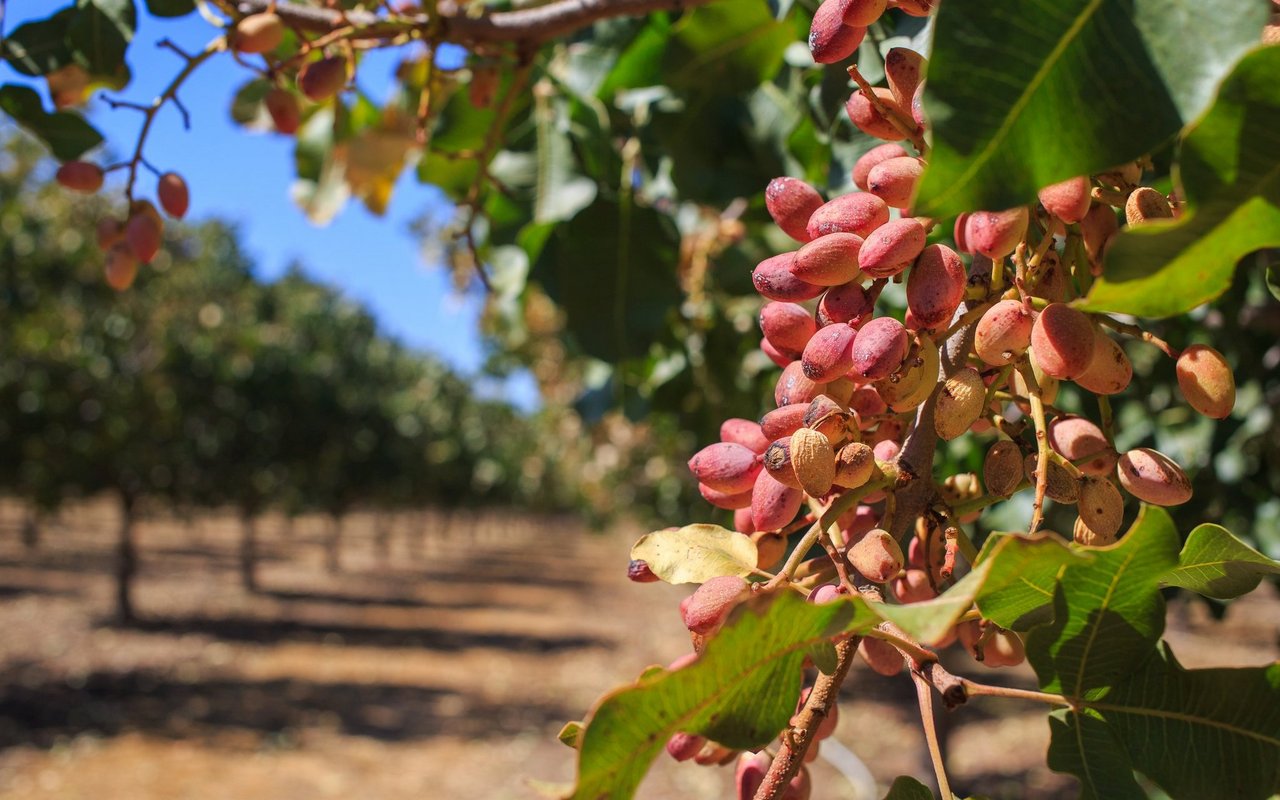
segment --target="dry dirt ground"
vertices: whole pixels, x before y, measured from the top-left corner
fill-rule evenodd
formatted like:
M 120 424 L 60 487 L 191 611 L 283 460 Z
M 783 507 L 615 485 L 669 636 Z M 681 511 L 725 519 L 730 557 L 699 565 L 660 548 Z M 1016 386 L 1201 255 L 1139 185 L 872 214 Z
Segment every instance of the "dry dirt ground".
M 325 570 L 322 520 L 263 520 L 260 589 L 251 593 L 240 586 L 235 551 L 239 525 L 231 514 L 182 523 L 157 513 L 138 529 L 143 564 L 135 590 L 140 622 L 122 627 L 111 618 L 115 510 L 108 503 L 77 507 L 44 524 L 38 550 L 25 550 L 18 535 L 22 508 L 0 503 L 0 799 L 164 800 L 534 798 L 529 780 L 560 783 L 571 781 L 575 754 L 554 738 L 564 721 L 581 718 L 598 694 L 637 675 L 645 665 L 668 662 L 689 648 L 676 608 L 683 590 L 658 584 L 634 585 L 624 579 L 627 547 L 635 531 L 590 535 L 571 519 L 420 513 L 395 519 L 388 552 L 379 547 L 370 518 L 356 515 L 346 522 L 341 573 Z M 898 773 L 928 774 L 909 680 L 880 678 L 859 667 L 846 690 L 838 732 L 813 767 L 817 798 L 873 798 L 865 770 L 883 787 Z M 1005 701 L 967 707 L 943 719 L 948 759 L 956 789 L 1003 798 L 1074 796 L 1072 783 L 1042 766 L 1048 730 L 1042 710 Z M 1277 595 L 1266 586 L 1213 623 L 1201 605 L 1173 605 L 1169 638 L 1187 665 L 1263 664 L 1277 658 Z M 729 797 L 732 769 L 676 765 L 663 755 L 639 792 L 645 798 Z M 1021 668 L 1001 677 L 1030 687 L 1030 672 Z

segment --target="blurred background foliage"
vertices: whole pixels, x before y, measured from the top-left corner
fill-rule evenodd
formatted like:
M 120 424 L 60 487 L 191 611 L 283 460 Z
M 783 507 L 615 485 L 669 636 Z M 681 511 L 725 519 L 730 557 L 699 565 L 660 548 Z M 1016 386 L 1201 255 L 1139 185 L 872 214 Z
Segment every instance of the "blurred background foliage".
M 564 507 L 572 492 L 552 463 L 556 453 L 536 446 L 549 419 L 539 414 L 523 419 L 504 403 L 474 399 L 468 383 L 428 355 L 413 352 L 381 333 L 369 312 L 295 270 L 269 285 L 256 280 L 231 228 L 216 222 L 173 227 L 162 256 L 140 276 L 137 290 L 116 294 L 101 280 L 102 256 L 92 238 L 97 221 L 108 213 L 105 202 L 73 196 L 49 182 L 49 168 L 31 143 L 10 137 L 0 157 L 0 261 L 4 311 L 0 344 L 0 435 L 4 489 L 32 498 L 50 510 L 65 498 L 105 491 L 164 499 L 178 505 L 233 505 L 251 512 L 266 507 L 339 512 L 357 505 L 500 504 Z

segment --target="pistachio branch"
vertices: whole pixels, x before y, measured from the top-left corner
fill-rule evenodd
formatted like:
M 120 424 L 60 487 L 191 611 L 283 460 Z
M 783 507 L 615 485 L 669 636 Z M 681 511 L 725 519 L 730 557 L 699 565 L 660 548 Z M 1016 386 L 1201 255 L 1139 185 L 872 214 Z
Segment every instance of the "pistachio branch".
M 781 745 L 761 785 L 755 795 L 754 800 L 775 800 L 783 796 L 789 782 L 799 771 L 821 723 L 830 713 L 837 700 L 840 687 L 849 672 L 860 637 L 851 637 L 835 645 L 837 658 L 836 665 L 831 675 L 819 674 L 803 708 L 795 718 L 795 723 L 784 732 Z
M 538 44 L 570 34 L 600 20 L 626 16 L 640 16 L 656 11 L 685 9 L 706 4 L 711 0 L 556 0 L 542 5 L 508 11 L 484 11 L 472 16 L 472 4 L 455 0 L 441 0 L 436 6 L 436 14 L 381 15 L 364 11 L 340 11 L 304 5 L 286 0 L 240 0 L 233 5 L 242 16 L 272 10 L 291 26 L 300 30 L 323 33 L 349 25 L 353 28 L 349 39 L 392 39 L 410 34 L 431 38 L 438 42 L 452 42 L 467 45 L 487 44 Z

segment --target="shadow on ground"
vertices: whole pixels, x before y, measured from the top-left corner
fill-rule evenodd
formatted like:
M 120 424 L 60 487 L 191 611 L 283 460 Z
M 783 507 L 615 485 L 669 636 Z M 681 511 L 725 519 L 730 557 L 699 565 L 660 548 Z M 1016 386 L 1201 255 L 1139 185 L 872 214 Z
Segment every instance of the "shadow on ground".
M 149 672 L 117 673 L 96 672 L 81 680 L 30 684 L 7 672 L 0 675 L 0 749 L 23 744 L 49 747 L 61 738 L 87 733 L 110 736 L 132 731 L 173 738 L 209 736 L 226 730 L 245 730 L 267 734 L 282 734 L 318 727 L 389 741 L 431 738 L 444 733 L 471 738 L 508 736 L 558 723 L 573 716 L 568 709 L 550 705 L 493 703 L 443 687 L 338 682 L 328 683 L 294 679 L 255 681 L 221 678 L 188 682 Z
M 544 635 L 513 633 L 501 631 L 487 632 L 414 627 L 397 627 L 332 623 L 314 623 L 296 620 L 259 618 L 244 616 L 174 616 L 142 618 L 129 623 L 102 621 L 102 626 L 166 635 L 205 635 L 224 641 L 275 645 L 284 642 L 320 643 L 370 647 L 405 648 L 443 652 L 451 652 L 481 648 L 499 649 L 508 652 L 546 654 L 591 647 L 610 648 L 614 645 L 608 640 L 582 635 Z

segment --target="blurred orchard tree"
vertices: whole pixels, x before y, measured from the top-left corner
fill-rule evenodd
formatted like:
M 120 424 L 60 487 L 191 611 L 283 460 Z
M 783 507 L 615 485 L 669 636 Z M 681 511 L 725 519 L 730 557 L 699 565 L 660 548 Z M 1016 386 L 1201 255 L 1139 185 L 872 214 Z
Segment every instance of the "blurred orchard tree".
M 118 611 L 124 619 L 134 615 L 129 586 L 138 562 L 131 528 L 138 503 L 147 499 L 179 507 L 235 507 L 243 515 L 242 562 L 245 585 L 254 586 L 254 519 L 268 508 L 329 513 L 336 522 L 352 508 L 507 503 L 562 509 L 573 497 L 558 468 L 535 448 L 541 419 L 521 417 L 505 404 L 475 398 L 468 383 L 434 360 L 408 350 L 379 331 L 370 313 L 294 270 L 270 285 L 256 280 L 232 230 L 216 221 L 175 228 L 133 292 L 117 293 L 100 279 L 101 257 L 89 232 L 107 209 L 102 199 L 71 196 L 50 182 L 37 148 L 23 139 L 9 139 L 0 153 L 0 257 L 5 265 L 0 281 L 4 312 L 0 329 L 0 446 L 8 455 L 0 468 L 0 487 L 50 512 L 66 499 L 108 492 L 117 497 L 123 513 L 118 542 Z M 329 562 L 337 567 L 338 539 L 329 541 Z

